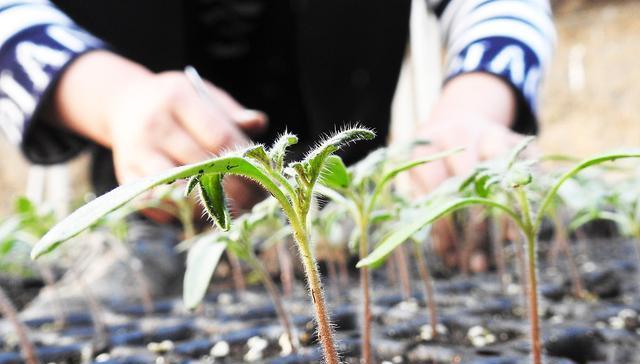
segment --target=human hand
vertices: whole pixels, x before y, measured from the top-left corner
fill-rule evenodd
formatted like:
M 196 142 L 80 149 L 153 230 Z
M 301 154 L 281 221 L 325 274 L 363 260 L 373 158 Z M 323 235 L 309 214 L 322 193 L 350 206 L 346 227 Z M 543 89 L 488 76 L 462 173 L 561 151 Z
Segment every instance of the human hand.
M 118 182 L 123 183 L 176 166 L 200 161 L 224 150 L 248 144 L 249 140 L 245 134 L 258 131 L 266 125 L 266 116 L 262 113 L 244 108 L 229 95 L 209 83 L 205 83 L 210 96 L 216 102 L 209 102 L 200 96 L 182 72 L 167 72 L 155 74 L 134 63 L 109 52 L 97 51 L 82 56 L 74 62 L 64 74 L 56 91 L 55 99 L 58 116 L 65 126 L 113 150 L 115 171 Z M 230 192 L 241 205 L 245 198 L 252 195 L 242 186 L 231 182 L 224 186 L 237 193 Z
M 494 76 L 480 73 L 461 75 L 446 85 L 440 98 L 436 103 L 429 119 L 417 132 L 418 139 L 431 141 L 429 144 L 416 147 L 413 153 L 417 156 L 426 156 L 434 153 L 456 148 L 463 147 L 463 151 L 411 171 L 414 190 L 417 194 L 423 194 L 434 190 L 438 185 L 451 176 L 464 175 L 472 171 L 479 162 L 497 157 L 507 152 L 523 139 L 523 135 L 514 132 L 509 128 L 515 116 L 515 97 L 512 90 L 505 83 Z
M 515 96 L 507 84 L 492 75 L 477 73 L 459 76 L 447 83 L 440 98 L 435 105 L 430 118 L 417 132 L 418 139 L 429 140 L 430 144 L 417 147 L 413 153 L 420 157 L 459 147 L 466 148 L 461 152 L 410 171 L 413 192 L 420 195 L 433 191 L 438 185 L 451 176 L 464 175 L 471 172 L 478 162 L 497 157 L 506 153 L 525 137 L 509 129 L 515 115 Z M 474 271 L 486 269 L 486 261 L 483 256 L 468 252 L 462 255 L 462 247 L 457 246 L 458 237 L 451 221 L 444 219 L 433 225 L 433 247 L 436 253 L 442 257 L 448 266 L 469 266 Z M 471 257 L 475 257 L 470 261 L 459 261 Z

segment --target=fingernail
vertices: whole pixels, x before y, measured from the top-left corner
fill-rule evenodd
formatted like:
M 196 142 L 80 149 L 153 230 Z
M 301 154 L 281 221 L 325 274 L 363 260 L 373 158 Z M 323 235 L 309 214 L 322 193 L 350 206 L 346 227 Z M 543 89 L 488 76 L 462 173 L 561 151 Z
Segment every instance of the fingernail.
M 262 124 L 266 123 L 267 119 L 266 114 L 260 111 L 248 109 L 244 109 L 234 115 L 234 119 L 239 123 L 243 124 L 248 123 L 258 122 Z

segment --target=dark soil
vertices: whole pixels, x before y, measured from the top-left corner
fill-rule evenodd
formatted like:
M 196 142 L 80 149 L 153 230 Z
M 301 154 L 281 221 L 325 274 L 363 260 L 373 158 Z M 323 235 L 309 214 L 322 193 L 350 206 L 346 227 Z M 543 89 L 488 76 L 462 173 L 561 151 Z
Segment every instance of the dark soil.
M 273 307 L 264 293 L 257 289 L 240 294 L 226 292 L 209 295 L 199 313 L 185 313 L 178 298 L 156 302 L 153 314 L 145 315 L 140 305 L 111 305 L 107 318 L 107 340 L 97 341 L 89 313 L 74 313 L 68 317 L 65 327 L 56 327 L 52 316 L 26 321 L 42 362 L 165 363 L 213 362 L 220 363 L 321 363 L 321 354 L 317 345 L 311 307 L 302 289 L 298 287 L 295 297 L 285 299 L 303 346 L 297 355 L 282 355 L 281 334 Z M 522 298 L 515 283 L 510 286 L 507 293 L 501 293 L 495 274 L 488 274 L 436 280 L 436 296 L 440 310 L 441 334 L 435 339 L 430 339 L 427 313 L 419 288 L 419 282 L 415 282 L 414 298 L 402 300 L 397 284 L 386 282 L 385 269 L 374 271 L 373 307 L 374 333 L 373 348 L 379 363 L 529 364 L 528 324 L 523 318 Z M 541 263 L 541 311 L 547 364 L 622 364 L 640 363 L 640 302 L 638 298 L 635 254 L 629 242 L 603 240 L 573 244 L 589 296 L 581 300 L 572 297 L 565 261 L 559 259 L 559 268 Z M 347 363 L 357 363 L 360 347 L 358 328 L 358 289 L 354 286 L 337 297 L 329 295 L 340 351 Z M 20 359 L 13 335 L 9 334 L 0 339 L 0 363 L 19 363 Z
M 0 274 L 0 286 L 12 300 L 14 305 L 19 309 L 23 307 L 28 303 L 39 293 L 40 289 L 44 286 L 44 282 L 38 278 L 25 278 L 9 276 L 4 274 Z

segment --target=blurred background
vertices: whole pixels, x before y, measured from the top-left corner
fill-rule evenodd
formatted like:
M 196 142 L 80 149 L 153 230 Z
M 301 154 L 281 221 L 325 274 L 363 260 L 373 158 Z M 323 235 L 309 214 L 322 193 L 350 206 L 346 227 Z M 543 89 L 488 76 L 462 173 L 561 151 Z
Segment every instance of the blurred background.
M 601 151 L 624 146 L 640 146 L 640 103 L 640 68 L 637 57 L 640 52 L 640 0 L 553 0 L 559 42 L 553 66 L 545 81 L 541 112 L 541 127 L 540 143 L 545 152 L 584 156 Z M 27 186 L 28 165 L 16 150 L 0 136 L 0 185 L 4 190 L 0 200 L 0 219 L 11 211 L 16 197 L 25 193 Z M 71 175 L 72 191 L 80 197 L 87 189 L 87 157 L 83 156 L 72 162 Z

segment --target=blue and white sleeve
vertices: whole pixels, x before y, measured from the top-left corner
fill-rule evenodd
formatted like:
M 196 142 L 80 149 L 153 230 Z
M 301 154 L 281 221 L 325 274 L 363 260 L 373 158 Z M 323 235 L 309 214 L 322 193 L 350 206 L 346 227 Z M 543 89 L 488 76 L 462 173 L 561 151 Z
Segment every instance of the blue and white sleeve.
M 513 128 L 518 132 L 533 133 L 537 131 L 536 119 L 540 80 L 550 63 L 556 40 L 556 34 L 552 19 L 551 8 L 548 0 L 427 0 L 439 17 L 446 51 L 446 64 L 447 80 L 467 72 L 486 72 L 497 75 L 507 81 L 517 93 L 519 107 L 519 115 Z
M 19 145 L 27 158 L 34 162 L 46 164 L 60 162 L 75 155 L 86 143 L 83 139 L 42 120 L 45 116 L 43 110 L 56 82 L 69 64 L 80 55 L 91 50 L 105 48 L 103 43 L 74 24 L 68 17 L 46 0 L 26 0 L 20 1 L 0 0 L 0 129 L 14 143 Z

